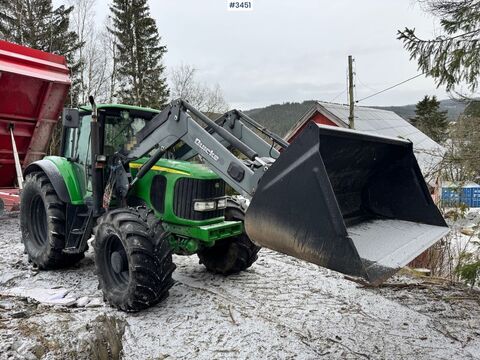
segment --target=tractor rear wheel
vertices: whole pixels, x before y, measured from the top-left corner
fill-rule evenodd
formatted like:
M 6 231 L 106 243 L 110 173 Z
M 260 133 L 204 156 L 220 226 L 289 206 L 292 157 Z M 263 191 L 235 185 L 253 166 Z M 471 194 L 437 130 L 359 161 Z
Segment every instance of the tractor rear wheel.
M 61 201 L 47 176 L 42 172 L 33 172 L 26 176 L 23 189 L 21 193 L 20 212 L 20 219 L 22 234 L 22 241 L 29 259 L 32 263 L 40 269 L 53 269 L 70 266 L 83 259 L 84 254 L 66 254 L 62 252 L 65 246 L 65 227 L 66 223 L 65 214 L 66 210 L 65 203 Z
M 98 221 L 98 225 L 95 229 L 95 239 L 94 244 L 96 269 L 99 281 L 99 287 L 103 292 L 105 300 L 112 306 L 124 311 L 138 311 L 156 304 L 168 296 L 168 292 L 173 284 L 172 274 L 175 268 L 172 259 L 172 252 L 168 243 L 168 238 L 160 222 L 152 224 L 145 214 L 137 210 L 126 208 L 111 211 L 103 215 Z
M 244 232 L 242 234 L 217 241 L 213 247 L 201 249 L 198 253 L 199 263 L 204 265 L 208 271 L 225 275 L 235 274 L 245 270 L 251 266 L 257 259 L 257 255 L 260 247 L 254 244 Z M 245 213 L 245 209 L 236 201 L 232 199 L 228 199 L 227 206 L 225 210 L 225 220 L 230 221 L 244 221 Z

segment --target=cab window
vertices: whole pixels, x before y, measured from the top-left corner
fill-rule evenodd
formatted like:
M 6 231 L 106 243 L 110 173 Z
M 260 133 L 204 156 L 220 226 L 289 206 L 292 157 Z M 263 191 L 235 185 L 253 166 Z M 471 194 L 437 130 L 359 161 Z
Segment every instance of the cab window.
M 72 159 L 84 165 L 90 164 L 90 129 L 91 115 L 83 115 L 80 119 L 80 128 L 64 128 L 64 146 L 62 156 Z
M 127 111 L 121 111 L 120 113 L 114 115 L 106 114 L 104 122 L 105 129 L 104 146 L 104 154 L 108 156 L 112 155 L 116 152 L 122 150 L 130 151 L 135 145 L 135 134 L 145 126 L 146 122 L 145 118 L 137 116 L 133 116 Z
M 79 163 L 85 165 L 91 165 L 90 135 L 90 131 L 91 115 L 84 115 L 81 119 L 80 133 L 79 133 L 77 150 L 78 160 Z

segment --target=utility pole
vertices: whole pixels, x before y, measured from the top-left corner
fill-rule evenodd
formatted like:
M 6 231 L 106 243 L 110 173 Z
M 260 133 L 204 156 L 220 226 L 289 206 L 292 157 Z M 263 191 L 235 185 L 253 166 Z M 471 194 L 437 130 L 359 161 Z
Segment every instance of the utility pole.
M 353 69 L 353 59 L 351 55 L 349 55 L 348 58 L 348 76 L 349 98 L 349 127 L 350 129 L 354 129 L 354 90 Z

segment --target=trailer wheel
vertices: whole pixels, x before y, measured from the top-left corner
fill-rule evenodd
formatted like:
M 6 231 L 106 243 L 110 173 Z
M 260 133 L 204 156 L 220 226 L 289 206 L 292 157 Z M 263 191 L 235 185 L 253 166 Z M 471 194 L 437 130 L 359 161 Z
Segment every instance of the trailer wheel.
M 227 275 L 238 273 L 247 269 L 257 260 L 260 247 L 253 243 L 244 232 L 239 235 L 217 241 L 213 247 L 201 249 L 198 253 L 199 263 L 204 265 L 209 272 Z M 244 221 L 245 213 L 245 209 L 237 202 L 232 199 L 228 199 L 227 207 L 225 211 L 225 219 L 231 221 Z
M 175 268 L 172 259 L 172 252 L 168 243 L 168 239 L 160 222 L 152 224 L 143 213 L 137 210 L 123 208 L 108 212 L 101 217 L 95 230 L 95 239 L 94 243 L 96 268 L 99 281 L 99 287 L 103 291 L 104 299 L 112 306 L 124 311 L 138 311 L 156 304 L 168 296 L 168 292 L 173 284 L 172 274 Z
M 61 201 L 47 176 L 42 172 L 33 172 L 26 176 L 23 189 L 21 193 L 20 212 L 20 219 L 23 243 L 30 262 L 31 262 L 40 269 L 53 269 L 70 266 L 84 258 L 84 254 L 66 254 L 62 252 L 65 246 L 65 204 Z

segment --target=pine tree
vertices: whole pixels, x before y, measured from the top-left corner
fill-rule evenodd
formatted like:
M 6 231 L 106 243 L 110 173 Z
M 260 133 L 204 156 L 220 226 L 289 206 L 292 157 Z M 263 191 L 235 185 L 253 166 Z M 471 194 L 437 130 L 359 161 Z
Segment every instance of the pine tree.
M 69 15 L 73 9 L 73 7 L 60 6 L 53 10 L 52 0 L 0 0 L 0 35 L 8 41 L 44 51 L 66 56 L 74 52 L 79 46 L 77 37 L 74 31 L 69 31 Z
M 480 0 L 417 0 L 422 4 L 426 5 L 426 10 L 440 19 L 442 34 L 433 39 L 422 39 L 418 37 L 415 29 L 406 28 L 402 31 L 398 31 L 398 39 L 404 42 L 404 47 L 410 52 L 411 58 L 417 60 L 419 69 L 436 80 L 437 85 L 446 85 L 447 90 L 455 90 L 456 85 L 463 82 L 469 85 L 470 90 L 474 92 L 478 88 L 480 75 Z
M 119 55 L 116 60 L 118 69 L 117 73 L 119 86 L 118 95 L 119 100 L 123 103 L 160 108 L 167 102 L 169 93 L 164 75 L 165 68 L 162 63 L 163 56 L 166 52 L 166 46 L 160 45 L 160 37 L 154 19 L 150 17 L 149 7 L 146 0 L 114 0 L 110 9 L 112 13 L 113 26 L 109 30 L 115 35 Z
M 0 0 L 0 38 L 12 42 L 40 50 L 64 56 L 71 73 L 72 82 L 70 93 L 66 100 L 65 106 L 77 106 L 78 74 L 80 63 L 75 60 L 75 53 L 82 44 L 78 40 L 77 34 L 69 29 L 69 17 L 73 7 L 60 6 L 54 10 L 51 0 Z M 59 122 L 55 128 L 48 149 L 48 154 L 57 154 L 60 144 L 61 123 Z
M 440 111 L 440 103 L 435 96 L 430 97 L 426 95 L 422 100 L 417 103 L 415 112 L 416 116 L 411 119 L 411 123 L 421 131 L 438 143 L 442 143 L 447 139 L 449 123 L 447 117 L 447 111 Z

